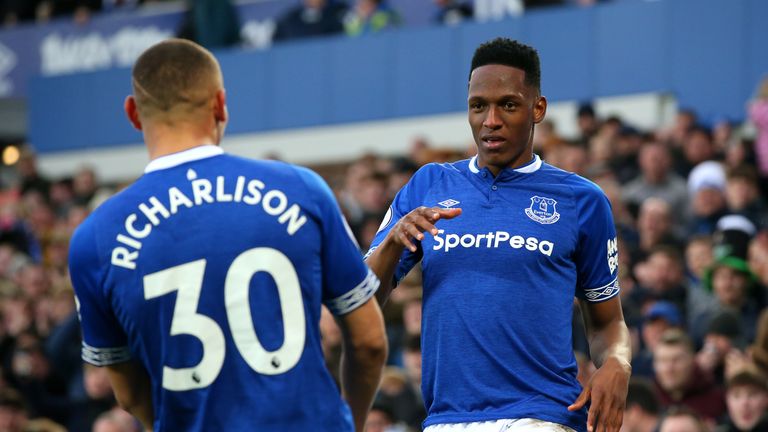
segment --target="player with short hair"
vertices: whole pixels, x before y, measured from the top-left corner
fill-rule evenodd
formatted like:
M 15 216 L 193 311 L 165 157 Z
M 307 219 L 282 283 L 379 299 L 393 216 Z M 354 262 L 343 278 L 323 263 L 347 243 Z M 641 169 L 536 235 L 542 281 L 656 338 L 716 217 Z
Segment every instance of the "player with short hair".
M 151 160 L 141 178 L 96 209 L 76 231 L 71 243 L 70 269 L 83 330 L 83 360 L 107 368 L 119 404 L 140 419 L 149 431 L 361 431 L 378 383 L 387 349 L 381 312 L 373 296 L 380 282 L 364 262 L 328 186 L 312 171 L 279 162 L 249 160 L 224 154 L 219 146 L 228 117 L 221 72 L 214 56 L 193 42 L 172 39 L 155 45 L 142 54 L 133 68 L 133 94 L 124 101 L 130 123 L 143 132 Z M 344 338 L 342 397 L 325 366 L 320 341 L 319 320 L 323 303 L 339 318 Z
M 425 165 L 397 194 L 366 258 L 383 283 L 377 296 L 383 302 L 400 279 L 421 259 L 423 271 L 422 388 L 428 416 L 424 423 L 427 431 L 513 431 L 539 427 L 549 431 L 574 430 L 619 431 L 630 372 L 629 334 L 624 322 L 619 299 L 617 242 L 609 201 L 594 183 L 544 163 L 532 150 L 533 127 L 545 118 L 547 102 L 540 92 L 540 70 L 538 54 L 533 48 L 502 37 L 481 45 L 474 54 L 469 81 L 468 118 L 478 150 L 477 157 L 453 163 Z M 583 391 L 577 380 L 577 368 L 572 349 L 572 310 L 574 296 L 579 298 L 590 340 L 592 358 L 598 369 Z

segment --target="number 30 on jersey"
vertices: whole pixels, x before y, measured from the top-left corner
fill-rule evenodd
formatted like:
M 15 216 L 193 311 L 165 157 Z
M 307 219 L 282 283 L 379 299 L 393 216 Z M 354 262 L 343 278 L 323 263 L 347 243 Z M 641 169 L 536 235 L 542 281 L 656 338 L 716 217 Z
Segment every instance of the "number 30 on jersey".
M 237 350 L 249 366 L 258 373 L 269 375 L 285 373 L 297 364 L 303 352 L 306 334 L 305 314 L 298 277 L 293 265 L 286 255 L 273 248 L 254 248 L 240 254 L 231 264 L 227 273 L 224 291 L 227 318 Z M 202 358 L 197 365 L 186 368 L 163 367 L 162 385 L 166 390 L 183 391 L 208 387 L 218 377 L 225 359 L 225 339 L 221 327 L 211 318 L 197 312 L 207 260 L 201 259 L 169 268 L 144 277 L 144 298 L 148 300 L 178 291 L 170 331 L 171 336 L 186 334 L 199 339 L 203 348 Z M 274 351 L 266 351 L 256 335 L 248 299 L 251 278 L 258 272 L 266 272 L 273 278 L 278 291 L 283 319 L 284 339 L 282 346 Z

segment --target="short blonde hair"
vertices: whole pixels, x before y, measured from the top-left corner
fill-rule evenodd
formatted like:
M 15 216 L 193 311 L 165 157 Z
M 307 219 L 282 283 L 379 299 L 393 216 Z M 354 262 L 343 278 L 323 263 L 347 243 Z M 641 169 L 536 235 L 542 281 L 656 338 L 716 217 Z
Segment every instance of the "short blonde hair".
M 132 87 L 139 115 L 145 118 L 164 120 L 178 119 L 188 117 L 205 108 L 206 104 L 223 85 L 220 67 L 216 59 L 208 50 L 193 42 L 180 39 L 169 39 L 153 46 L 144 52 L 137 60 L 132 71 Z

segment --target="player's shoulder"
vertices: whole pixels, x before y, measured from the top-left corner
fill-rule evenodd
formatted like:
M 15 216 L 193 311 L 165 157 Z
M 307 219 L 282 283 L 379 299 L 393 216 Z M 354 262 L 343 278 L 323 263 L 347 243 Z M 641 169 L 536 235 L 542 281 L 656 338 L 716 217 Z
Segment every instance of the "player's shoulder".
M 240 165 L 251 169 L 264 178 L 268 178 L 271 180 L 278 181 L 282 180 L 287 181 L 315 182 L 323 179 L 311 169 L 287 162 L 277 160 L 259 159 L 251 159 L 239 156 L 228 154 L 224 154 L 223 160 L 228 163 Z
M 412 177 L 412 180 L 429 183 L 452 175 L 460 175 L 469 169 L 469 159 L 459 160 L 461 161 L 440 163 L 436 162 L 428 163 L 422 166 L 416 171 Z
M 550 177 L 550 181 L 561 184 L 569 189 L 577 199 L 588 199 L 606 196 L 599 186 L 590 180 L 575 173 L 564 170 L 544 162 L 541 168 L 542 173 Z

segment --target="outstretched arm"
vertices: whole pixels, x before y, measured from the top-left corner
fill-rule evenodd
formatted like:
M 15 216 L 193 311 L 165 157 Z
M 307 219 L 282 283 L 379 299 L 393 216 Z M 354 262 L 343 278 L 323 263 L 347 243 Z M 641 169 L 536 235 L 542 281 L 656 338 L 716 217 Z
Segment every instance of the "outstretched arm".
M 418 207 L 397 221 L 380 245 L 365 259 L 367 263 L 381 281 L 380 287 L 376 294 L 379 304 L 384 305 L 395 285 L 394 280 L 394 274 L 405 247 L 412 252 L 417 252 L 416 243 L 422 240 L 426 231 L 435 236 L 438 232 L 435 223 L 441 219 L 451 219 L 461 214 L 461 209 L 457 208 L 447 209 L 440 208 Z
M 153 410 L 151 384 L 149 377 L 143 367 L 139 364 L 133 361 L 129 361 L 121 363 L 105 366 L 116 398 L 120 407 L 136 417 L 142 424 L 146 431 L 152 432 L 153 428 L 154 415 Z
M 624 320 L 619 297 L 615 295 L 612 299 L 598 303 L 591 303 L 580 299 L 580 304 L 590 346 L 591 358 L 598 369 L 577 399 L 568 409 L 572 411 L 580 409 L 591 399 L 591 406 L 588 413 L 587 428 L 589 432 L 618 432 L 622 424 L 629 380 L 631 373 L 631 353 L 629 333 Z

